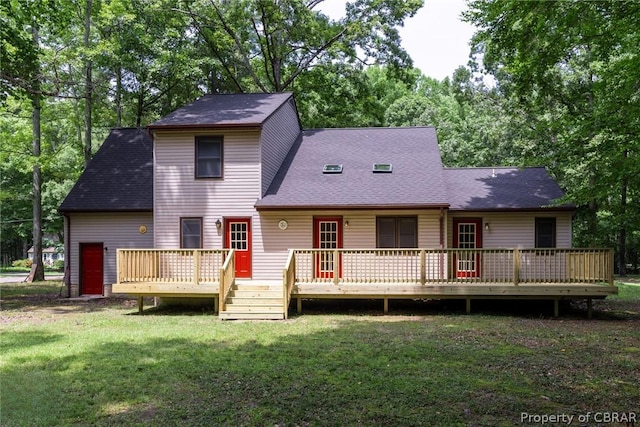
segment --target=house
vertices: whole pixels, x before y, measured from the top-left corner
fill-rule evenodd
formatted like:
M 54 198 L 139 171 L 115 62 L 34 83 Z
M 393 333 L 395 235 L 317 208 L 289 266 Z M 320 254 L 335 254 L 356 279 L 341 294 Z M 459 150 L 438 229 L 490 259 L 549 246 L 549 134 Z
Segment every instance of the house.
M 562 298 L 601 298 L 613 293 L 611 251 L 571 249 L 573 205 L 558 202 L 564 194 L 544 168 L 447 168 L 442 165 L 434 127 L 389 128 L 302 129 L 292 93 L 207 95 L 142 129 L 114 129 L 60 207 L 65 219 L 65 232 L 72 294 L 108 293 L 111 284 L 114 292 L 167 297 L 213 297 L 222 317 L 286 317 L 290 298 L 297 298 L 299 311 L 304 298 L 381 298 L 386 310 L 392 298 L 465 298 L 469 311 L 471 298 L 550 298 L 556 302 Z
M 52 266 L 55 261 L 64 261 L 64 252 L 62 248 L 54 247 L 47 247 L 42 249 L 43 263 L 48 266 Z M 30 247 L 27 252 L 28 259 L 33 260 L 34 258 L 34 248 Z

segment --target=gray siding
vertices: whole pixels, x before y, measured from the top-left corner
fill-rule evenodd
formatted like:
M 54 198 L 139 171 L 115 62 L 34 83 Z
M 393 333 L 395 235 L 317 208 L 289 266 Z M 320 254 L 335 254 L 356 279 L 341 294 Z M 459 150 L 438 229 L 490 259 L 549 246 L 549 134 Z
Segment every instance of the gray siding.
M 556 247 L 561 248 L 572 248 L 572 212 L 498 212 L 494 213 L 480 212 L 449 212 L 447 225 L 448 247 L 453 247 L 453 218 L 481 218 L 483 226 L 482 233 L 484 248 L 533 248 L 535 244 L 535 217 L 556 217 Z M 489 230 L 484 229 L 484 223 L 489 223 Z
M 156 236 L 155 237 L 155 248 L 180 248 L 180 217 L 203 217 L 203 248 L 221 248 L 223 244 L 223 230 L 218 230 L 215 224 L 218 219 L 222 220 L 226 217 L 252 217 L 257 216 L 254 205 L 260 194 L 259 147 L 258 142 L 259 130 L 245 130 L 190 133 L 166 132 L 157 132 L 155 139 L 154 204 Z M 195 135 L 222 135 L 224 139 L 223 179 L 195 179 Z
M 261 192 L 261 196 L 265 194 L 296 139 L 299 135 L 301 131 L 293 99 L 290 99 L 290 101 L 282 105 L 263 125 L 260 144 L 261 148 L 260 153 L 260 158 L 262 173 Z
M 149 248 L 153 246 L 153 213 L 79 213 L 70 215 L 70 252 L 69 256 L 71 279 L 73 285 L 79 285 L 79 251 L 81 243 L 102 243 L 106 249 L 104 253 L 104 284 L 116 283 L 116 254 L 118 248 Z M 147 233 L 141 234 L 138 230 L 141 225 L 147 226 Z
M 261 234 L 258 238 L 254 233 L 254 255 L 253 262 L 255 279 L 281 279 L 283 270 L 288 254 L 289 249 L 307 249 L 313 246 L 313 216 L 332 217 L 342 217 L 343 223 L 348 220 L 349 226 L 343 228 L 343 248 L 348 249 L 372 249 L 376 247 L 376 216 L 418 216 L 418 246 L 422 248 L 439 248 L 439 211 L 324 211 L 320 212 L 306 211 L 276 212 L 263 212 L 254 223 L 259 222 L 260 226 L 256 227 Z M 288 227 L 285 231 L 278 228 L 278 222 L 282 219 L 288 220 Z

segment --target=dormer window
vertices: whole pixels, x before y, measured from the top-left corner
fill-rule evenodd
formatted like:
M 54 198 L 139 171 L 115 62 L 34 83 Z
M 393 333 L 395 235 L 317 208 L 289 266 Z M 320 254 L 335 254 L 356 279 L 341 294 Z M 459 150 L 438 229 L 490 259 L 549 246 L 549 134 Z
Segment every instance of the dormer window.
M 343 169 L 343 165 L 341 164 L 325 164 L 323 167 L 323 173 L 326 174 L 337 174 L 342 173 Z
M 392 164 L 388 163 L 375 163 L 374 162 L 372 171 L 375 173 L 391 173 L 392 171 Z

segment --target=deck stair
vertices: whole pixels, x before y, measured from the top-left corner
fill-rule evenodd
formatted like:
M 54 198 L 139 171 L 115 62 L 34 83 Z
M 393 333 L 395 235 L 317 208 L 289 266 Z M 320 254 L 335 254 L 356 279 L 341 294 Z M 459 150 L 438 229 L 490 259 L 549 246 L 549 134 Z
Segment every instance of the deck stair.
M 219 318 L 226 320 L 257 319 L 284 319 L 283 294 L 283 287 L 282 283 L 276 282 L 245 281 L 237 279 L 225 302 L 225 310 L 219 312 Z

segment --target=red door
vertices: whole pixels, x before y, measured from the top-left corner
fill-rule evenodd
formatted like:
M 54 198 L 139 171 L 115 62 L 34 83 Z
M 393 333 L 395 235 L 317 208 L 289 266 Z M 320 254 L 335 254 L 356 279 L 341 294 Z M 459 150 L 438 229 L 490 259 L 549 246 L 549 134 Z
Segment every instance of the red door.
M 225 220 L 225 247 L 235 249 L 235 276 L 241 278 L 251 278 L 252 274 L 251 232 L 251 218 L 230 218 Z
M 455 248 L 466 249 L 477 249 L 482 248 L 482 219 L 453 219 L 453 225 L 454 231 L 453 236 Z M 461 251 L 454 256 L 454 263 L 456 271 L 457 278 L 476 277 L 480 277 L 480 265 L 481 259 L 479 253 Z
M 103 243 L 80 243 L 80 293 L 84 295 L 102 295 L 103 293 Z
M 314 217 L 314 236 L 313 243 L 315 249 L 326 249 L 326 250 L 342 248 L 342 240 L 343 236 L 342 221 L 342 217 Z M 333 262 L 338 262 L 338 274 L 341 276 L 342 265 L 340 256 L 336 261 L 333 251 L 322 252 L 316 255 L 315 264 L 315 277 L 320 278 L 333 278 L 336 265 Z

